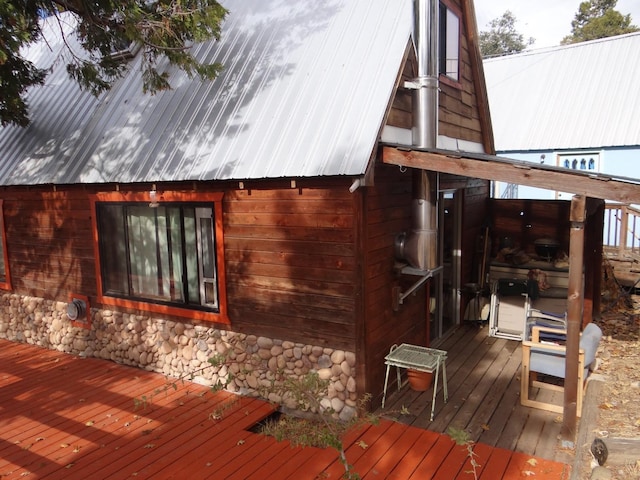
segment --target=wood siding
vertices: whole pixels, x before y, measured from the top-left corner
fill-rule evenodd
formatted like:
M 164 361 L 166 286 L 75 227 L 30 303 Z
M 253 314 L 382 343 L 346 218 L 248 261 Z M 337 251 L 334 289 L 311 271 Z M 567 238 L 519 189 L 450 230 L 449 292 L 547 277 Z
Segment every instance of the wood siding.
M 365 201 L 366 218 L 364 227 L 365 247 L 364 255 L 365 277 L 364 335 L 367 352 L 358 359 L 364 358 L 366 363 L 366 380 L 364 384 L 367 393 L 372 394 L 374 405 L 380 405 L 384 380 L 384 358 L 387 354 L 391 345 L 404 342 L 425 345 L 427 328 L 425 287 L 420 288 L 415 294 L 408 297 L 398 310 L 394 312 L 392 292 L 394 287 L 400 287 L 404 292 L 417 278 L 413 276 L 401 275 L 395 270 L 394 243 L 396 235 L 411 228 L 412 176 L 411 170 L 402 172 L 396 167 L 379 165 L 376 170 L 376 179 L 375 186 L 367 189 Z
M 492 231 L 492 257 L 498 253 L 502 239 L 509 237 L 519 248 L 531 254 L 535 253 L 534 240 L 544 238 L 552 238 L 560 242 L 560 250 L 569 253 L 569 223 L 570 201 L 545 200 L 492 199 L 490 203 L 491 221 L 493 226 Z
M 391 126 L 407 129 L 411 129 L 413 124 L 412 111 L 412 104 L 413 98 L 412 90 L 404 88 L 404 82 L 414 80 L 417 74 L 417 67 L 414 49 L 412 44 L 409 44 L 408 49 L 407 58 L 402 69 L 396 91 L 391 106 L 386 123 Z
M 8 190 L 2 192 L 8 256 L 12 275 L 13 289 L 15 293 L 63 301 L 67 301 L 70 291 L 90 295 L 96 295 L 96 285 L 94 255 L 92 243 L 91 216 L 87 193 L 81 188 L 72 188 L 62 191 L 32 188 Z
M 354 325 L 355 299 L 358 294 L 354 219 L 356 214 L 354 196 L 349 193 L 349 179 L 299 182 L 295 188 L 288 182 L 262 182 L 259 188 L 236 189 L 226 185 L 223 199 L 226 273 L 230 326 L 220 326 L 234 331 L 354 351 L 355 329 Z M 94 300 L 97 293 L 89 195 L 95 192 L 83 187 L 70 187 L 57 191 L 44 187 L 2 191 L 8 254 L 15 293 L 66 302 L 72 292 L 90 296 L 92 307 L 101 308 Z M 160 191 L 184 188 L 178 185 L 157 185 Z M 207 192 L 208 185 L 198 183 L 196 191 Z M 176 317 L 177 321 L 190 322 L 190 318 Z
M 470 53 L 470 44 L 465 34 L 464 15 L 460 19 L 460 45 L 459 82 L 454 84 L 441 75 L 439 102 L 439 133 L 446 136 L 479 143 L 483 142 L 481 122 L 477 96 L 475 92 L 476 86 L 474 82 L 473 69 Z M 447 3 L 451 4 L 459 11 L 463 11 L 461 0 L 452 0 Z
M 353 351 L 355 336 L 354 317 L 356 297 L 359 293 L 356 280 L 355 219 L 355 197 L 349 191 L 349 180 L 320 181 L 295 188 L 265 188 L 227 191 L 224 202 L 226 267 L 230 317 L 233 329 L 242 332 L 341 348 Z
M 453 82 L 444 76 L 440 74 L 439 89 L 439 134 L 445 136 L 483 144 L 481 114 L 478 103 L 476 92 L 470 48 L 472 48 L 465 34 L 464 15 L 460 19 L 460 82 Z M 395 127 L 411 129 L 413 124 L 412 113 L 412 91 L 403 87 L 404 82 L 415 79 L 417 72 L 415 53 L 411 47 L 401 74 L 400 81 L 389 112 L 386 124 Z M 460 12 L 463 8 L 459 0 L 450 2 Z

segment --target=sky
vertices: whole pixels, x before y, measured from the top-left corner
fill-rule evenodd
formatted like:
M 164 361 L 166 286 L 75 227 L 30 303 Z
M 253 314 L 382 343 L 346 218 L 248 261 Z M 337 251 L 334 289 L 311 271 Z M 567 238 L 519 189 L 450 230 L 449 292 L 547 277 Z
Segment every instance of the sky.
M 525 40 L 532 37 L 536 40 L 530 49 L 544 48 L 559 45 L 562 38 L 570 34 L 571 30 L 571 22 L 578 10 L 581 0 L 511 0 L 507 3 L 503 0 L 474 0 L 478 31 L 489 31 L 488 23 L 495 19 L 501 17 L 506 10 L 510 10 L 516 18 L 516 30 L 524 36 Z M 618 0 L 616 8 L 622 15 L 631 14 L 632 24 L 640 27 L 640 0 Z

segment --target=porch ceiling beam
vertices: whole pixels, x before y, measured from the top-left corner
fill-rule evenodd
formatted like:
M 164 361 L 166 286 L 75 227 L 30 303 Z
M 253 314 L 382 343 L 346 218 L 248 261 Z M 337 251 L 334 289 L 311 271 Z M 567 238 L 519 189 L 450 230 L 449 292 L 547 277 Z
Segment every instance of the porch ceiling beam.
M 591 175 L 546 166 L 546 168 L 527 162 L 481 154 L 465 154 L 461 152 L 437 152 L 411 149 L 407 147 L 382 146 L 382 159 L 383 163 L 470 177 L 529 186 L 631 204 L 640 204 L 640 183 L 619 180 L 605 175 Z

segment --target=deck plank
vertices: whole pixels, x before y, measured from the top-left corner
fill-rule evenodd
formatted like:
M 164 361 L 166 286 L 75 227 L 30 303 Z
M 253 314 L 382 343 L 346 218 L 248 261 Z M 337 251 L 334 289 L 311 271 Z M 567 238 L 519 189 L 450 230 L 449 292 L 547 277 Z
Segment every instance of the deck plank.
M 418 466 L 431 451 L 433 447 L 441 436 L 433 432 L 411 428 L 411 438 L 416 432 L 420 432 L 417 437 L 411 449 L 407 451 L 403 458 L 399 460 L 395 468 L 388 475 L 388 480 L 404 480 L 410 478 Z
M 450 437 L 442 435 L 438 437 L 434 445 L 426 456 L 421 461 L 408 480 L 416 480 L 431 479 L 442 463 L 450 453 L 455 445 L 455 443 Z M 449 477 L 454 478 L 455 476 Z
M 388 453 L 397 457 L 399 452 L 403 454 L 407 451 L 399 451 L 396 444 L 399 439 L 407 430 L 407 426 L 382 419 L 381 423 L 388 423 L 389 427 L 385 430 L 384 434 L 380 435 L 372 445 L 359 445 L 364 451 L 360 457 L 352 463 L 354 470 L 362 476 L 374 470 L 380 459 Z M 349 456 L 346 460 L 350 461 Z
M 267 437 L 259 444 L 259 451 L 253 454 L 250 461 L 239 461 L 238 468 L 236 471 L 232 472 L 226 477 L 221 477 L 230 480 L 243 480 L 248 478 L 254 474 L 260 474 L 263 472 L 262 468 L 270 459 L 280 457 L 286 457 L 286 450 L 291 450 L 291 444 L 287 441 L 276 441 L 272 438 Z
M 452 379 L 449 383 L 449 389 L 450 401 L 437 411 L 434 421 L 429 423 L 429 417 L 425 414 L 413 424 L 418 427 L 425 428 L 428 426 L 435 431 L 444 432 L 452 422 L 461 407 L 466 404 L 468 395 L 472 394 L 482 376 L 488 369 L 498 354 L 504 347 L 506 341 L 501 339 L 487 339 L 485 344 L 490 348 L 477 348 L 468 360 L 454 375 Z
M 397 424 L 402 427 L 401 434 L 393 443 L 392 448 L 388 448 L 379 458 L 369 471 L 365 473 L 358 470 L 363 479 L 374 478 L 390 478 L 391 473 L 398 465 L 403 458 L 403 454 L 414 448 L 416 443 L 420 440 L 421 432 L 419 429 L 410 428 L 403 424 Z
M 495 347 L 499 349 L 491 362 L 491 354 L 486 355 L 487 361 L 483 366 L 478 365 L 474 372 L 474 378 L 470 375 L 461 388 L 466 388 L 469 392 L 461 406 L 453 412 L 453 416 L 448 423 L 462 430 L 469 430 L 472 419 L 480 406 L 485 405 L 486 401 L 485 397 L 489 394 L 496 381 L 501 375 L 504 368 L 510 357 L 510 351 L 506 346 L 506 342 L 496 342 Z M 433 428 L 438 429 L 434 424 Z M 472 377 L 474 381 L 469 381 Z
M 414 392 L 406 386 L 399 392 L 390 389 L 387 400 L 389 408 L 378 410 L 379 415 L 420 428 L 424 428 L 440 433 L 446 433 L 450 426 L 468 431 L 471 440 L 511 450 L 521 451 L 561 462 L 572 462 L 572 453 L 557 448 L 557 414 L 520 406 L 520 395 L 521 343 L 517 341 L 488 337 L 488 328 L 462 325 L 443 344 L 436 347 L 447 351 L 447 372 L 449 391 L 449 402 L 444 405 L 441 384 L 437 395 L 434 421 L 430 423 L 429 418 L 433 389 L 423 392 Z M 546 396 L 548 392 L 538 392 L 536 388 L 532 394 Z
M 394 422 L 382 420 L 378 425 L 370 425 L 360 430 L 360 434 L 356 437 L 352 436 L 344 442 L 347 462 L 351 465 L 355 465 L 361 457 L 365 454 L 366 450 L 383 436 Z M 343 465 L 337 457 L 328 467 L 323 470 L 322 474 L 326 476 L 325 478 L 341 478 L 345 470 Z M 367 471 L 371 465 L 366 465 Z
M 137 409 L 134 400 L 166 387 L 168 382 L 162 375 L 97 359 L 84 359 L 49 350 L 0 340 L 0 476 L 7 480 L 29 477 L 70 480 L 92 478 L 148 478 L 164 480 L 184 478 L 186 465 L 192 478 L 233 479 L 338 479 L 345 471 L 334 449 L 292 448 L 289 442 L 279 442 L 247 430 L 274 411 L 274 406 L 261 400 L 222 392 L 213 393 L 206 387 L 186 382 L 155 396 L 145 409 Z M 477 473 L 487 480 L 500 480 L 530 467 L 536 478 L 569 478 L 543 476 L 543 471 L 567 476 L 569 466 L 536 456 L 536 466 L 529 462 L 535 452 L 549 452 L 547 438 L 558 426 L 549 423 L 547 412 L 538 411 L 538 418 L 510 395 L 517 382 L 517 367 L 514 363 L 518 348 L 511 343 L 487 339 L 481 328 L 460 329 L 444 344 L 450 353 L 447 369 L 455 389 L 450 392 L 459 408 L 450 417 L 472 432 L 488 416 L 490 428 L 479 435 L 528 450 L 522 454 L 478 442 L 473 446 L 479 464 Z M 469 478 L 471 466 L 465 448 L 454 443 L 449 436 L 407 424 L 423 421 L 430 408 L 431 392 L 414 392 L 407 388 L 392 396 L 394 405 L 404 397 L 423 417 L 396 412 L 401 423 L 382 418 L 379 425 L 365 425 L 348 432 L 344 440 L 348 460 L 364 479 L 384 478 L 400 480 L 431 478 Z M 448 412 L 441 402 L 441 390 L 438 403 L 441 412 Z M 429 422 L 445 429 L 448 422 Z M 498 385 L 506 386 L 507 390 L 497 394 Z
M 510 478 L 503 475 L 509 464 L 511 458 L 512 452 L 504 449 L 494 448 L 491 452 L 483 467 L 482 471 L 479 476 L 479 480 L 490 480 L 504 478 Z

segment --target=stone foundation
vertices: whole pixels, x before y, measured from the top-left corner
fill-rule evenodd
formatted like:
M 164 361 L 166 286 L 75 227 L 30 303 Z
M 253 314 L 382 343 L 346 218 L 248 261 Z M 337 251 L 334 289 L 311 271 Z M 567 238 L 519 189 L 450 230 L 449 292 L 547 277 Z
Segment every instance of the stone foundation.
M 321 378 L 329 380 L 328 394 L 323 400 L 323 405 L 330 405 L 342 419 L 350 419 L 356 411 L 355 353 L 282 340 L 237 333 L 209 327 L 107 310 L 91 309 L 92 324 L 90 329 L 73 326 L 66 314 L 67 303 L 3 293 L 0 297 L 0 338 L 39 346 L 75 355 L 105 359 L 174 377 L 193 375 L 193 382 L 211 386 L 219 382 L 225 384 L 227 390 L 253 396 L 264 396 L 288 408 L 296 407 L 281 389 L 283 377 L 302 377 L 311 371 L 317 371 Z M 226 362 L 217 368 L 208 361 L 217 355 L 222 356 Z

